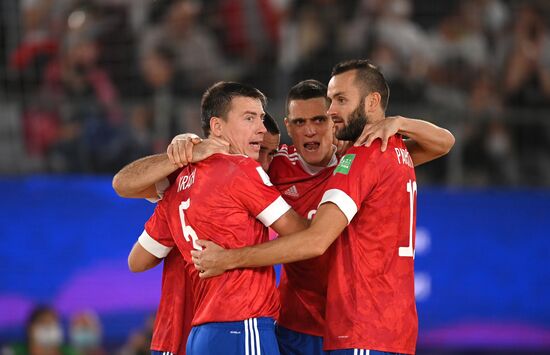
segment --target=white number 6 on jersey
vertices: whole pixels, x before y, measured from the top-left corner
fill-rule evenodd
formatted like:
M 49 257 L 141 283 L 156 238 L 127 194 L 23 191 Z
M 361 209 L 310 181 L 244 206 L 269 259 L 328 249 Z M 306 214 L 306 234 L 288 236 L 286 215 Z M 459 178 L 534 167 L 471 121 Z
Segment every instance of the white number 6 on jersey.
M 186 241 L 188 242 L 192 241 L 194 249 L 198 250 L 202 250 L 202 247 L 195 242 L 198 240 L 197 234 L 191 226 L 186 225 L 184 211 L 188 209 L 190 205 L 190 198 L 185 201 L 182 201 L 179 207 L 179 214 L 181 222 L 183 234 Z

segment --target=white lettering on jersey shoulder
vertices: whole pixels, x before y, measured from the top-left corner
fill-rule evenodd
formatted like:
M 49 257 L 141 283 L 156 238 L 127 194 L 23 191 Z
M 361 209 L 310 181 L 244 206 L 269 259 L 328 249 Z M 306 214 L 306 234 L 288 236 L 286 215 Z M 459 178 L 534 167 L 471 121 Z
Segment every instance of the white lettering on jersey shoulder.
M 414 169 L 414 165 L 409 153 L 406 149 L 398 148 L 397 147 L 393 149 L 395 150 L 395 151 L 398 164 L 404 164 Z
M 256 169 L 261 178 L 263 182 L 266 186 L 273 186 L 268 175 L 267 174 L 262 168 L 263 167 L 257 167 Z
M 178 187 L 177 191 L 179 192 L 188 188 L 194 183 L 195 179 L 196 168 L 190 174 L 182 176 L 179 181 L 178 183 Z

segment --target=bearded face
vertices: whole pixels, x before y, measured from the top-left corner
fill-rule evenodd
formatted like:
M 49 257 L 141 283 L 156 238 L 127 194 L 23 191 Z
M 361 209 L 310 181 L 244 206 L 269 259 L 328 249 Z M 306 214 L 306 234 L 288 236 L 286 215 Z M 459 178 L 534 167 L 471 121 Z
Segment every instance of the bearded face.
M 367 117 L 364 109 L 364 105 L 365 99 L 363 98 L 359 103 L 352 113 L 348 116 L 347 120 L 344 120 L 344 126 L 336 132 L 336 137 L 338 140 L 351 141 L 355 141 L 359 137 L 363 130 L 367 122 Z

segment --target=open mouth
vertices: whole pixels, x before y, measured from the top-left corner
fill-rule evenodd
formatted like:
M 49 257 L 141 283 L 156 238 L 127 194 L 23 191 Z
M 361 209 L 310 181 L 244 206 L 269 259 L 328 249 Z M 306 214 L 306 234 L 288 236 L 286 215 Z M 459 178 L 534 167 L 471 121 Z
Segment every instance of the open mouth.
M 259 152 L 261 147 L 260 143 L 262 142 L 252 141 L 254 142 L 249 142 L 249 145 L 253 151 L 258 152 Z
M 318 142 L 308 142 L 303 145 L 306 150 L 306 151 L 313 152 L 318 150 L 319 149 L 320 143 Z

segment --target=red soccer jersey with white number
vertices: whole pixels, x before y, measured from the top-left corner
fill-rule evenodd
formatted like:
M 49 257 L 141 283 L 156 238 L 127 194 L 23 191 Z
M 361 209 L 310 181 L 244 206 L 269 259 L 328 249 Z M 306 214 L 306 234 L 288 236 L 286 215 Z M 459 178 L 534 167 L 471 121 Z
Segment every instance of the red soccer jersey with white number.
M 261 243 L 269 240 L 267 227 L 287 212 L 290 207 L 282 198 L 258 163 L 248 157 L 217 154 L 201 162 L 187 166 L 180 174 L 174 184 L 167 190 L 152 216 L 146 224 L 144 233 L 140 237 L 140 244 L 157 257 L 176 245 L 183 256 L 192 286 L 195 303 L 193 325 L 214 322 L 237 321 L 255 317 L 276 317 L 279 309 L 278 295 L 275 286 L 275 275 L 272 267 L 231 270 L 217 277 L 201 280 L 191 261 L 190 251 L 198 247 L 193 240 L 200 239 L 211 240 L 225 248 L 237 248 Z
M 164 259 L 163 264 L 161 295 L 159 306 L 156 314 L 151 344 L 151 349 L 156 351 L 167 352 L 180 355 L 184 355 L 186 346 L 187 338 L 191 329 L 191 322 L 193 314 L 193 298 L 190 281 L 188 279 L 185 269 L 185 262 L 178 249 L 172 249 Z
M 327 292 L 326 330 L 324 340 L 325 350 L 354 348 L 411 354 L 415 352 L 418 326 L 414 292 L 414 250 L 416 189 L 415 175 L 412 160 L 401 137 L 395 136 L 390 138 L 386 152 L 380 152 L 380 140 L 375 141 L 370 147 L 352 147 L 341 160 L 329 182 L 321 203 L 331 202 L 337 205 L 346 216 L 349 224 L 333 245 Z
M 302 333 L 318 336 L 323 336 L 324 330 L 324 318 L 326 303 L 326 296 L 329 250 L 323 256 L 303 261 L 283 265 L 280 278 L 279 289 L 281 308 L 278 323 L 284 327 Z M 331 176 L 337 161 L 335 155 L 326 168 L 315 167 L 307 164 L 298 154 L 294 146 L 282 145 L 274 158 L 269 170 L 269 175 L 273 183 L 281 193 L 283 197 L 297 213 L 306 218 L 312 218 L 325 190 L 325 186 Z

